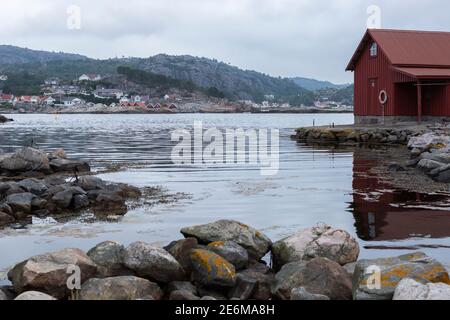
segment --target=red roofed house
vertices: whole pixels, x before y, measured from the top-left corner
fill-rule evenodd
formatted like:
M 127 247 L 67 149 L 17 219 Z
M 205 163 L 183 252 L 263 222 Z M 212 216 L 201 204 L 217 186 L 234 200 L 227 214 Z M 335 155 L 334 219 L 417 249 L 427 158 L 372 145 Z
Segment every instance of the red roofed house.
M 393 30 L 369 29 L 364 36 L 356 51 L 348 65 L 346 71 L 354 71 L 355 97 L 354 103 L 355 123 L 360 124 L 405 121 L 438 120 L 444 118 L 450 118 L 450 32 L 401 31 Z

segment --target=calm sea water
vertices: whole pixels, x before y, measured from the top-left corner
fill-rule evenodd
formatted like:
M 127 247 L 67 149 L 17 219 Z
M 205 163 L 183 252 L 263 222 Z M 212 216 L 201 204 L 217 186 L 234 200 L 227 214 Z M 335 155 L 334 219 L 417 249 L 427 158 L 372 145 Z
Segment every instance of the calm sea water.
M 423 251 L 450 265 L 450 213 L 446 196 L 430 196 L 398 192 L 380 182 L 368 172 L 383 156 L 382 152 L 357 149 L 336 149 L 309 146 L 290 140 L 295 128 L 309 125 L 347 124 L 353 122 L 353 116 L 348 114 L 295 115 L 269 114 L 189 114 L 185 115 L 57 115 L 9 115 L 16 121 L 0 127 L 0 148 L 7 152 L 32 142 L 40 148 L 48 150 L 63 147 L 70 157 L 90 159 L 97 170 L 111 163 L 139 164 L 117 172 L 100 175 L 104 179 L 140 186 L 162 186 L 172 193 L 183 192 L 192 195 L 177 202 L 132 210 L 118 223 L 100 222 L 88 222 L 78 219 L 51 225 L 31 225 L 22 230 L 0 229 L 0 271 L 32 255 L 68 247 L 75 247 L 87 250 L 101 241 L 114 240 L 127 244 L 139 240 L 163 245 L 182 237 L 178 230 L 185 226 L 207 223 L 220 219 L 236 219 L 260 229 L 273 239 L 277 240 L 298 230 L 322 222 L 347 230 L 361 241 L 361 258 L 389 256 L 416 250 Z M 204 128 L 253 128 L 280 129 L 280 169 L 278 175 L 264 177 L 256 167 L 223 165 L 175 166 L 169 158 L 174 144 L 169 140 L 172 130 L 183 128 L 191 129 L 195 121 L 202 121 Z

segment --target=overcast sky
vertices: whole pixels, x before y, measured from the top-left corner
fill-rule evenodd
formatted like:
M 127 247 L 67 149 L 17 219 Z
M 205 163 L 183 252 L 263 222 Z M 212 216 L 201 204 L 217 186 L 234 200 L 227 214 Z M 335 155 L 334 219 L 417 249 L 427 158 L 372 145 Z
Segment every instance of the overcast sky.
M 141 0 L 1 0 L 0 21 L 0 43 L 37 49 L 78 53 L 97 58 L 129 56 L 148 57 L 159 53 L 192 55 L 213 58 L 247 69 L 255 70 L 277 76 L 302 76 L 339 82 L 348 82 L 352 80 L 352 75 L 343 71 L 365 30 L 368 18 L 367 9 L 372 3 L 381 7 L 381 24 L 383 28 L 417 29 L 450 31 L 450 0 L 368 0 Z M 80 20 L 81 24 L 78 30 L 76 10 L 67 13 L 71 5 L 77 5 L 81 11 Z

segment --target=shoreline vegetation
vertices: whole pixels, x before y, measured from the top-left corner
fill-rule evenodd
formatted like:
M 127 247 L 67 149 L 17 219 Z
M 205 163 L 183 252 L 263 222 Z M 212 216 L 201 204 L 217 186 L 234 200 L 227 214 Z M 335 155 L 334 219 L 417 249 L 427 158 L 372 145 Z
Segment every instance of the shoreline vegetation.
M 127 246 L 113 241 L 102 242 L 86 252 L 73 248 L 34 256 L 13 266 L 7 274 L 12 285 L 0 287 L 0 299 L 35 300 L 71 299 L 78 300 L 279 300 L 450 300 L 450 276 L 442 264 L 420 251 L 396 257 L 366 260 L 359 260 L 359 243 L 346 231 L 323 224 L 300 230 L 284 239 L 274 242 L 261 231 L 237 221 L 221 220 L 208 224 L 186 227 L 180 230 L 184 238 L 172 242 L 163 248 L 142 242 L 134 242 Z M 301 128 L 292 138 L 301 142 L 340 145 L 349 147 L 374 144 L 406 149 L 396 163 L 387 164 L 388 172 L 393 174 L 407 170 L 404 166 L 428 176 L 442 184 L 449 173 L 450 166 L 448 126 L 437 125 L 387 128 L 363 128 L 351 126 L 335 128 Z M 25 172 L 31 168 L 43 176 L 66 156 L 62 151 L 50 155 L 26 147 L 13 154 L 3 156 L 2 164 L 4 173 L 23 166 Z M 113 184 L 111 188 L 105 188 L 102 181 L 89 175 L 78 178 L 82 186 L 57 187 L 65 195 L 71 194 L 70 204 L 75 203 L 73 190 L 80 188 L 87 192 L 86 201 L 103 197 L 110 202 L 106 192 L 130 190 L 133 196 L 140 197 L 140 191 L 125 185 Z M 35 177 L 17 182 L 5 182 L 0 185 L 3 193 L 17 193 L 17 188 L 35 190 L 48 187 L 37 182 Z M 69 290 L 67 286 L 67 269 L 73 265 L 81 270 L 81 289 Z M 372 276 L 381 273 L 380 286 L 371 286 Z M 50 162 L 47 170 L 36 170 L 36 164 L 46 164 L 45 158 Z M 37 203 L 31 194 L 29 206 L 32 210 Z M 11 204 L 13 215 L 20 208 Z M 20 190 L 18 197 L 22 197 L 26 190 Z M 58 195 L 56 199 L 67 200 Z

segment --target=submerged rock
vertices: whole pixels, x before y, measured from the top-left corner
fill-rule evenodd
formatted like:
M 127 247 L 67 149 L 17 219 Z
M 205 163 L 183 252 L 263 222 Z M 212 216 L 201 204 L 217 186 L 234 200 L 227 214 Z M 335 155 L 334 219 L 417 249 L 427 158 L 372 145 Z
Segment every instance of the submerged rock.
M 192 274 L 195 281 L 200 284 L 206 286 L 210 286 L 231 287 L 235 285 L 236 279 L 236 272 L 233 265 L 220 256 L 210 251 L 200 249 L 196 249 L 191 252 L 192 270 L 193 270 Z
M 450 300 L 450 286 L 446 284 L 440 283 L 429 283 L 423 284 L 416 281 L 412 279 L 403 279 L 398 285 L 395 290 L 393 300 Z
M 121 276 L 119 277 L 113 277 L 102 279 L 93 278 L 84 283 L 79 293 L 79 299 L 82 300 L 160 300 L 163 294 L 158 285 L 145 279 L 132 276 Z
M 207 244 L 219 241 L 233 241 L 247 250 L 251 258 L 254 259 L 259 260 L 267 254 L 271 247 L 272 243 L 269 238 L 259 231 L 239 222 L 230 220 L 222 220 L 208 224 L 184 228 L 180 232 L 186 237 L 194 237 L 198 239 L 200 243 Z
M 123 262 L 126 267 L 134 271 L 137 275 L 145 278 L 149 278 L 158 282 L 168 283 L 172 281 L 177 281 L 184 280 L 185 276 L 185 273 L 183 269 L 176 259 L 165 250 L 143 242 L 136 242 L 131 244 L 124 250 L 123 257 Z
M 353 296 L 355 300 L 392 300 L 395 289 L 401 280 L 408 278 L 435 283 L 441 282 L 446 284 L 450 284 L 449 276 L 446 270 L 440 263 L 421 252 L 418 252 L 397 257 L 358 261 L 353 278 Z M 379 276 L 379 284 L 376 282 Z
M 305 229 L 291 236 L 277 242 L 273 245 L 272 252 L 273 262 L 275 269 L 279 269 L 284 265 L 290 262 L 305 260 L 310 260 L 317 257 L 327 258 L 342 265 L 348 264 L 356 261 L 359 255 L 359 246 L 357 241 L 350 234 L 343 230 L 335 229 L 327 225 L 320 225 L 315 227 Z
M 58 298 L 63 298 L 68 294 L 67 281 L 71 274 L 67 272 L 71 266 L 76 266 L 80 268 L 81 274 L 81 283 L 92 277 L 96 274 L 97 267 L 93 261 L 82 251 L 78 249 L 65 249 L 60 251 L 34 256 L 14 266 L 8 273 L 8 278 L 12 283 L 17 293 L 21 293 L 30 290 L 36 290 L 44 292 Z
M 272 289 L 272 293 L 277 297 L 284 300 L 290 300 L 293 289 L 302 287 L 310 293 L 315 294 L 324 295 L 328 297 L 332 300 L 350 300 L 352 297 L 352 287 L 351 278 L 342 266 L 335 262 L 324 258 L 315 258 L 310 261 L 302 261 L 294 262 L 284 265 L 280 271 L 275 275 L 276 281 Z
M 29 301 L 34 300 L 38 301 L 53 300 L 58 300 L 52 296 L 49 295 L 41 292 L 35 291 L 28 291 L 26 292 L 25 292 L 16 297 L 14 300 L 25 300 Z

